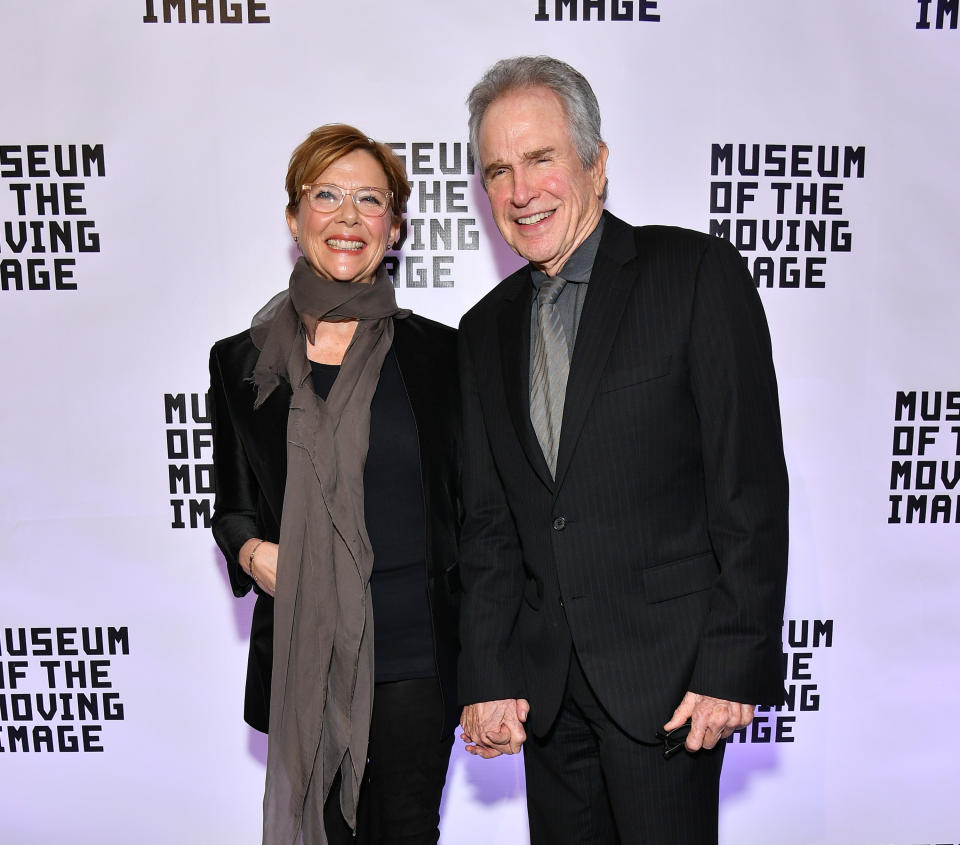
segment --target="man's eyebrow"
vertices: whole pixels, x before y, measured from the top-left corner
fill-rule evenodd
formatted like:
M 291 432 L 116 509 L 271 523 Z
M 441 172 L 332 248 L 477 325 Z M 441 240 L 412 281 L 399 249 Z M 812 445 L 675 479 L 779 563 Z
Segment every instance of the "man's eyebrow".
M 525 163 L 538 160 L 544 157 L 549 156 L 555 153 L 555 147 L 547 146 L 523 153 L 521 157 Z M 511 166 L 504 161 L 496 160 L 487 164 L 483 171 L 485 179 L 497 169 Z
M 507 166 L 505 162 L 498 160 L 494 160 L 485 166 L 483 172 L 484 177 L 486 178 L 496 170 Z
M 526 161 L 536 160 L 554 153 L 556 148 L 549 147 L 544 147 L 524 153 L 522 158 Z

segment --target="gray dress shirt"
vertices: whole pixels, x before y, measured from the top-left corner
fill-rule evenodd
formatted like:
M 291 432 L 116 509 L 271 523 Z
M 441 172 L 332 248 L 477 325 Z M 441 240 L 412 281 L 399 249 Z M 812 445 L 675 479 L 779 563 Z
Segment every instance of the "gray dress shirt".
M 567 341 L 571 359 L 583 306 L 604 226 L 604 220 L 602 216 L 593 232 L 580 244 L 558 273 L 568 283 L 563 287 L 556 304 L 560 311 L 561 320 Z M 534 351 L 537 328 L 537 299 L 535 293 L 531 306 L 530 359 L 530 375 L 532 379 Z M 531 277 L 536 292 L 540 287 L 549 277 L 539 270 L 531 268 Z

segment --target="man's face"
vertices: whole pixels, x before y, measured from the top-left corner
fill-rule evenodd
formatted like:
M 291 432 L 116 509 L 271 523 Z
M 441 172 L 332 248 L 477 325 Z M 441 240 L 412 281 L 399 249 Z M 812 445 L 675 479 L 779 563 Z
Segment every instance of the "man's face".
M 602 212 L 602 195 L 605 182 L 605 167 L 608 151 L 602 144 L 595 164 L 584 170 L 570 137 L 563 107 L 558 97 L 547 88 L 535 87 L 509 92 L 492 103 L 484 114 L 479 131 L 479 152 L 493 217 L 507 244 L 517 253 L 551 276 L 555 275 L 595 227 Z

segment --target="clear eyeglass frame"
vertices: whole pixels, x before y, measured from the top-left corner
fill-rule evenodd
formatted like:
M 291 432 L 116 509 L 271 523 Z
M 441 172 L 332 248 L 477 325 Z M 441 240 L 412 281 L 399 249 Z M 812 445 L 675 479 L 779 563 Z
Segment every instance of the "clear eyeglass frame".
M 361 215 L 368 217 L 382 217 L 389 209 L 393 191 L 370 187 L 361 187 L 348 191 L 337 185 L 330 183 L 303 184 L 300 189 L 306 196 L 312 210 L 322 213 L 332 213 L 341 207 L 346 196 L 350 196 L 354 206 Z M 330 195 L 329 199 L 324 198 L 318 189 L 325 188 Z

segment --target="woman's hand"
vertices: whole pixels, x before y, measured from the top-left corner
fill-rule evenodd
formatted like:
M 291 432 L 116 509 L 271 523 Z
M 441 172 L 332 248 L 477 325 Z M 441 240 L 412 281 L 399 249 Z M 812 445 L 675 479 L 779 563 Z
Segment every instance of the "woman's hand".
M 278 545 L 268 541 L 262 541 L 256 538 L 250 538 L 241 548 L 239 554 L 239 561 L 241 568 L 251 576 L 259 588 L 271 596 L 275 595 L 278 552 Z

